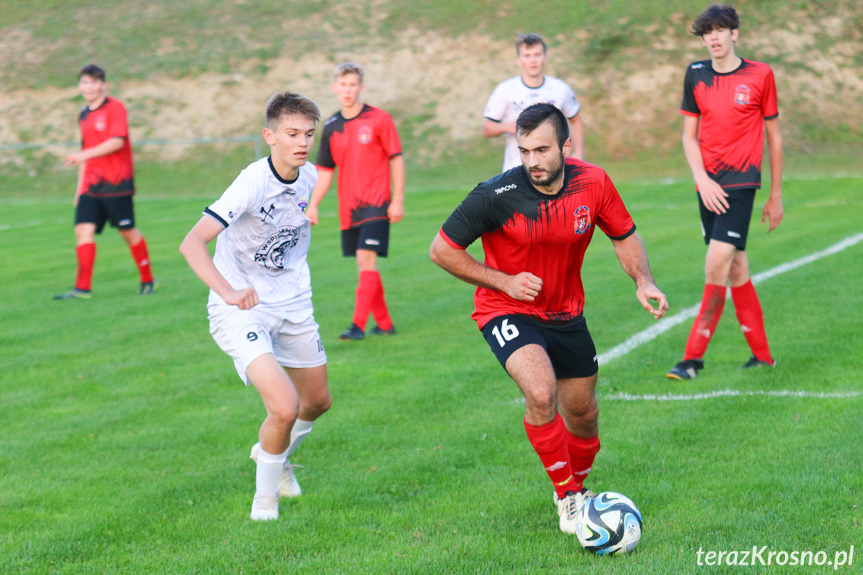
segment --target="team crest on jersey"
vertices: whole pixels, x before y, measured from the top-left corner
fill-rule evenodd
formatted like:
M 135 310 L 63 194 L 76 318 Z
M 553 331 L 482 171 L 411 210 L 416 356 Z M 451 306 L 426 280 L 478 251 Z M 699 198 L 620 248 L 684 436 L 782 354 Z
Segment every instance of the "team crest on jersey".
M 308 202 L 307 202 L 303 200 L 299 201 L 297 205 L 301 210 L 304 214 L 306 211 L 308 206 Z
M 574 212 L 575 221 L 574 230 L 577 235 L 581 235 L 585 233 L 590 229 L 591 225 L 590 209 L 586 206 L 581 206 Z
M 744 105 L 748 104 L 750 100 L 750 91 L 749 86 L 741 84 L 735 88 L 734 100 L 736 104 Z
M 261 246 L 255 254 L 254 259 L 269 276 L 277 276 L 284 273 L 289 269 L 287 265 L 290 260 L 290 255 L 291 251 L 298 243 L 300 232 L 298 228 L 290 226 L 279 227 L 278 232 L 270 236 Z
M 104 115 L 100 115 L 96 117 L 95 125 L 95 129 L 98 131 L 103 131 L 107 128 L 106 121 Z
M 367 126 L 364 126 L 359 129 L 358 136 L 358 140 L 360 144 L 369 144 L 372 140 L 373 136 L 373 132 L 371 127 Z

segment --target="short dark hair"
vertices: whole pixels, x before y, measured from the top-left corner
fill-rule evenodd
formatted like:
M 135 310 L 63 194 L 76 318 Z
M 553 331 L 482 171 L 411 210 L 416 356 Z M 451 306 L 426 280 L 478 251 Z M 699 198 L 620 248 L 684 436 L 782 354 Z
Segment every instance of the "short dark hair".
M 343 76 L 349 74 L 356 74 L 360 80 L 360 84 L 362 84 L 364 79 L 364 67 L 357 63 L 348 61 L 337 66 L 334 72 L 334 80 L 337 80 Z
M 82 76 L 88 76 L 100 81 L 106 81 L 106 74 L 104 70 L 100 67 L 94 64 L 88 64 L 81 69 L 78 74 L 79 81 Z
M 545 53 L 547 49 L 544 39 L 541 36 L 529 33 L 522 33 L 517 38 L 515 44 L 517 56 L 520 55 L 520 47 L 523 45 L 527 47 L 531 47 L 537 45 L 541 45 Z
M 701 13 L 694 22 L 692 28 L 692 33 L 697 36 L 702 36 L 716 29 L 724 29 L 735 30 L 739 29 L 739 16 L 731 4 L 714 4 Z
M 552 104 L 546 103 L 539 103 L 527 107 L 519 116 L 516 121 L 516 131 L 517 135 L 523 135 L 530 134 L 545 122 L 550 122 L 555 131 L 559 147 L 562 149 L 564 144 L 570 135 L 568 122 L 564 115 L 557 107 Z
M 299 93 L 298 92 L 278 92 L 272 95 L 267 102 L 266 107 L 266 126 L 272 128 L 274 123 L 284 116 L 293 115 L 299 115 L 307 118 L 316 123 L 320 118 L 320 111 L 317 105 L 310 99 Z

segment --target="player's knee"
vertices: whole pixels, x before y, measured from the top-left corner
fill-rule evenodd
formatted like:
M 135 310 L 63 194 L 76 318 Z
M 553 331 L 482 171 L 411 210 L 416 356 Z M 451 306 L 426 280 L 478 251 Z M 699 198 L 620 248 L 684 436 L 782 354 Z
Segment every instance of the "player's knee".
M 599 410 L 597 405 L 595 404 L 574 408 L 561 406 L 561 413 L 568 424 L 581 428 L 596 427 L 598 423 Z
M 269 415 L 272 420 L 273 424 L 280 428 L 290 429 L 298 417 L 299 411 L 299 407 L 298 403 L 295 399 L 282 401 L 270 406 Z
M 316 418 L 322 415 L 328 411 L 332 404 L 332 397 L 328 390 L 326 392 L 314 398 L 308 407 L 308 410 L 314 414 Z
M 540 390 L 535 390 L 525 394 L 526 408 L 527 412 L 535 417 L 533 419 L 537 418 L 550 421 L 554 418 L 557 408 L 557 396 L 552 390 L 542 389 Z

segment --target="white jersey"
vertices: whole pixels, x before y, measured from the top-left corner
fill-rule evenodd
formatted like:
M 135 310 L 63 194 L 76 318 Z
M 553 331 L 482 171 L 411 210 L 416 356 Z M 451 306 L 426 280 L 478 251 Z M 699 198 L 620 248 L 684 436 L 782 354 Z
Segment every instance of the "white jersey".
M 571 119 L 579 113 L 580 106 L 571 87 L 561 80 L 550 76 L 545 76 L 543 84 L 536 88 L 531 88 L 524 84 L 521 76 L 517 76 L 500 83 L 496 88 L 489 99 L 483 117 L 496 122 L 505 123 L 514 122 L 525 108 L 538 103 L 551 103 L 561 110 L 567 119 Z M 503 171 L 522 165 L 515 134 L 505 133 L 505 153 Z
M 310 162 L 300 167 L 297 178 L 291 182 L 283 179 L 277 174 L 269 157 L 254 162 L 244 169 L 218 200 L 204 211 L 227 228 L 218 236 L 213 260 L 217 269 L 235 289 L 254 287 L 259 297 L 259 305 L 277 307 L 287 310 L 308 309 L 311 314 L 311 284 L 307 256 L 311 238 L 310 222 L 304 213 L 317 180 L 317 171 Z M 226 305 L 224 300 L 211 289 L 208 302 L 208 309 Z

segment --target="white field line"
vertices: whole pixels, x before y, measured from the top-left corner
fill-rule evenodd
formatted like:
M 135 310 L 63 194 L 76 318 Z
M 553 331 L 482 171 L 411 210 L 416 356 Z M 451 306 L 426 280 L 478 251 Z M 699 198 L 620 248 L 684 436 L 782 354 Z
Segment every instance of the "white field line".
M 37 221 L 33 221 L 20 224 L 0 224 L 0 231 L 4 231 L 29 228 L 41 226 L 43 222 Z
M 607 401 L 694 401 L 727 397 L 744 397 L 759 396 L 828 399 L 843 399 L 859 397 L 863 396 L 863 391 L 839 392 L 817 392 L 782 390 L 759 390 L 745 391 L 727 389 L 686 395 L 680 394 L 647 394 L 637 395 L 626 393 L 616 393 L 604 395 L 598 398 Z
M 652 326 L 634 335 L 620 344 L 598 355 L 598 361 L 600 365 L 604 365 L 629 353 L 638 347 L 653 340 L 663 333 L 680 324 L 692 318 L 696 317 L 700 306 L 700 302 L 674 315 L 662 319 Z M 793 270 L 828 256 L 842 251 L 863 241 L 863 232 L 849 237 L 825 249 L 793 261 L 782 264 L 766 271 L 752 276 L 752 284 L 757 284 Z M 730 298 L 730 289 L 725 297 Z
M 614 401 L 635 402 L 640 401 L 673 402 L 698 401 L 724 398 L 753 397 L 757 396 L 814 399 L 850 399 L 863 397 L 863 391 L 833 392 L 815 392 L 795 390 L 738 390 L 727 389 L 693 394 L 632 394 L 623 392 L 603 394 L 597 394 L 597 399 L 601 401 Z M 513 400 L 514 404 L 524 405 L 525 400 L 522 396 Z

